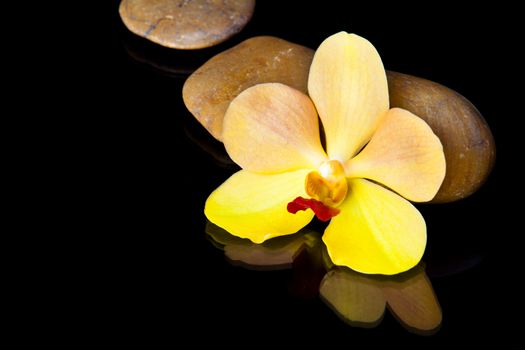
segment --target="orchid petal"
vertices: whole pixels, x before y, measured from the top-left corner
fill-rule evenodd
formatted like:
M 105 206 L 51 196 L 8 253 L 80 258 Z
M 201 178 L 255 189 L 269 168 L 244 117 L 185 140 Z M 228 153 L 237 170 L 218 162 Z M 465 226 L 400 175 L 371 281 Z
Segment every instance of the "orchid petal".
M 346 172 L 350 177 L 367 178 L 385 185 L 411 201 L 420 202 L 429 201 L 435 196 L 441 185 L 445 176 L 446 164 L 442 146 L 440 140 L 433 132 L 426 122 L 415 115 L 403 109 L 395 108 L 389 111 L 366 147 L 354 158 L 345 164 Z
M 393 192 L 369 181 L 362 179 L 351 179 L 349 183 L 349 195 L 339 208 L 342 212 L 332 219 L 323 236 L 323 240 L 327 247 L 330 257 L 335 264 L 345 266 L 362 273 L 391 275 L 405 271 L 413 267 L 421 260 L 426 244 L 426 225 L 420 213 L 407 201 Z
M 211 222 L 236 236 L 249 239 L 255 243 L 261 243 L 270 238 L 296 233 L 312 220 L 314 214 L 310 211 L 301 211 L 296 214 L 292 214 L 287 211 L 287 203 L 298 196 L 305 196 L 304 180 L 309 170 L 302 170 L 270 175 L 253 173 L 242 170 L 233 175 L 210 195 L 206 202 L 205 209 L 205 215 Z
M 305 168 L 315 168 L 327 157 L 320 143 L 318 117 L 314 106 L 310 99 L 303 93 L 285 85 L 277 83 L 268 83 L 254 86 L 244 91 L 232 101 L 225 115 L 223 127 L 223 140 L 227 151 L 231 158 L 245 170 L 262 173 L 274 173 Z
M 380 120 L 389 107 L 388 87 L 385 71 L 380 56 L 372 44 L 367 40 L 356 35 L 342 32 L 328 37 L 316 51 L 309 73 L 308 90 L 322 121 L 326 135 L 327 152 L 330 158 L 345 162 L 356 154 L 369 140 L 379 124 Z

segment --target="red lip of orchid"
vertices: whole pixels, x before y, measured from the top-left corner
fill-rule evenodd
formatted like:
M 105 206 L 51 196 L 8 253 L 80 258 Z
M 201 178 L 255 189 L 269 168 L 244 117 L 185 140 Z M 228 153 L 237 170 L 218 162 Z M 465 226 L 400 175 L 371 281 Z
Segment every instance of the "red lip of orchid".
M 324 222 L 329 221 L 333 217 L 339 214 L 340 210 L 336 208 L 331 207 L 324 204 L 320 201 L 313 199 L 306 199 L 302 197 L 296 197 L 292 202 L 288 203 L 287 208 L 288 212 L 295 214 L 300 210 L 304 210 L 311 209 L 315 214 L 318 219 Z

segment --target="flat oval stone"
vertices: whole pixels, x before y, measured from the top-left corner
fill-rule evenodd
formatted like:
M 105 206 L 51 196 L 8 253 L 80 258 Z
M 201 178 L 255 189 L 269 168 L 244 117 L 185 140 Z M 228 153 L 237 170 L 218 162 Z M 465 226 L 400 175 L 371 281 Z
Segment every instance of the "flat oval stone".
M 138 35 L 164 46 L 177 49 L 198 49 L 212 46 L 222 42 L 240 31 L 248 22 L 251 18 L 255 7 L 255 0 L 122 0 L 119 9 L 120 15 L 124 23 L 129 30 Z
M 184 102 L 189 110 L 204 127 L 218 140 L 222 140 L 222 121 L 225 113 L 231 101 L 244 90 L 259 83 L 279 82 L 295 88 L 306 93 L 308 73 L 314 51 L 308 48 L 274 37 L 263 36 L 248 39 L 236 46 L 213 57 L 191 75 L 184 84 L 183 91 Z
M 399 107 L 410 111 L 425 120 L 440 139 L 444 148 L 447 169 L 444 181 L 439 191 L 432 202 L 437 203 L 451 202 L 467 197 L 476 191 L 484 182 L 488 176 L 494 164 L 495 158 L 495 143 L 489 127 L 479 111 L 465 97 L 450 89 L 434 82 L 408 75 L 394 72 L 387 72 L 391 107 Z

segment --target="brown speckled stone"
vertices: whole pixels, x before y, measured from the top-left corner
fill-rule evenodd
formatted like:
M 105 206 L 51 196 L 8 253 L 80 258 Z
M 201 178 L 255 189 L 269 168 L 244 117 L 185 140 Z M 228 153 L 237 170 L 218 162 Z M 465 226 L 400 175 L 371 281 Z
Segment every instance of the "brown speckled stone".
M 219 54 L 212 58 L 190 76 L 184 84 L 183 93 L 183 98 L 187 107 L 200 123 L 218 140 L 222 140 L 222 120 L 230 102 L 239 94 L 246 89 L 259 83 L 278 82 L 291 86 L 306 93 L 307 89 L 307 78 L 310 65 L 313 58 L 313 50 L 278 38 L 267 36 L 251 38 L 230 49 Z
M 222 42 L 240 31 L 251 18 L 255 5 L 255 0 L 122 0 L 119 9 L 120 15 L 127 28 L 134 33 L 166 47 L 181 49 L 196 49 L 209 47 Z
M 444 148 L 447 169 L 444 181 L 438 193 L 432 202 L 439 203 L 451 202 L 467 197 L 473 193 L 481 186 L 488 176 L 494 164 L 495 158 L 495 143 L 489 127 L 479 111 L 464 97 L 451 89 L 431 81 L 404 74 L 393 72 L 387 72 L 389 87 L 391 107 L 399 107 L 410 111 L 425 120 L 440 139 Z

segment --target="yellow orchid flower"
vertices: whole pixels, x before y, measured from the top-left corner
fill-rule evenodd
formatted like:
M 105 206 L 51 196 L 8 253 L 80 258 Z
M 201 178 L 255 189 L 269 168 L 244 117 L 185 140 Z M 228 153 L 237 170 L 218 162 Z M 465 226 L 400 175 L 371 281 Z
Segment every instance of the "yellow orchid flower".
M 428 201 L 435 196 L 445 176 L 445 159 L 440 141 L 424 121 L 408 111 L 396 108 L 390 110 L 386 75 L 380 56 L 370 42 L 356 35 L 341 32 L 326 39 L 316 51 L 310 70 L 308 85 L 309 97 L 290 87 L 277 83 L 260 84 L 243 91 L 231 103 L 224 118 L 223 141 L 228 154 L 243 169 L 233 175 L 210 195 L 205 204 L 205 214 L 211 222 L 237 236 L 259 243 L 271 238 L 295 233 L 309 223 L 314 215 L 323 220 L 331 220 L 322 238 L 334 263 L 363 273 L 394 274 L 410 269 L 420 261 L 426 245 L 426 225 L 420 213 L 406 199 L 417 202 Z M 323 126 L 326 138 L 326 153 L 321 144 L 318 113 Z

